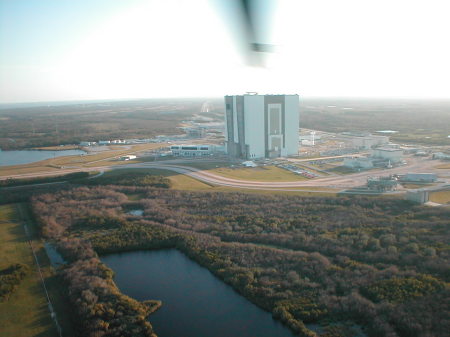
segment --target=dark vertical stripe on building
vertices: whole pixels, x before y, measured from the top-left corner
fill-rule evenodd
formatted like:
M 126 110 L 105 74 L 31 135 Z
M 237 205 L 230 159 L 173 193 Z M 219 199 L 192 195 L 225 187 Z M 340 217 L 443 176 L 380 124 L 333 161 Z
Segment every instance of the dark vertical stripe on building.
M 230 155 L 235 156 L 234 134 L 233 115 L 234 106 L 233 101 L 233 97 L 231 96 L 225 96 L 226 117 L 227 129 L 227 143 L 228 151 Z
M 239 149 L 240 153 L 239 155 L 245 158 L 247 157 L 246 149 L 245 144 L 245 122 L 244 113 L 245 115 L 244 106 L 244 96 L 236 96 L 236 109 L 237 119 L 238 137 Z
M 285 148 L 286 147 L 285 142 L 286 133 L 285 118 L 285 96 L 282 96 L 282 102 L 281 106 L 282 110 L 282 123 L 283 141 L 283 148 Z
M 269 140 L 268 133 L 269 135 L 268 124 L 268 104 L 269 104 L 268 100 L 268 96 L 264 96 L 264 132 L 265 152 L 265 156 L 266 158 L 269 157 L 269 150 L 268 152 L 269 144 Z

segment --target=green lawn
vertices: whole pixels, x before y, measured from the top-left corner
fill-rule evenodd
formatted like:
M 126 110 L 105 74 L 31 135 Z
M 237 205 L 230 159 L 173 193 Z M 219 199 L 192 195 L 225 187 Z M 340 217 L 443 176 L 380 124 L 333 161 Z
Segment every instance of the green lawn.
M 337 190 L 324 187 L 306 187 L 288 188 L 282 191 L 272 190 L 263 190 L 253 189 L 237 188 L 225 186 L 213 186 L 195 179 L 191 177 L 168 170 L 162 169 L 155 169 L 122 169 L 105 172 L 105 176 L 113 176 L 135 172 L 149 173 L 168 177 L 172 183 L 172 189 L 192 191 L 230 192 L 236 192 L 256 194 L 278 194 L 304 196 L 330 196 L 328 197 L 336 196 Z M 127 195 L 130 200 L 138 200 L 142 198 L 142 195 L 134 194 Z M 238 170 L 246 170 L 242 168 L 237 169 Z M 310 193 L 309 190 L 315 191 Z
M 431 192 L 429 197 L 430 201 L 442 204 L 450 204 L 450 191 L 439 191 L 437 192 Z
M 0 337 L 30 337 L 34 336 L 45 337 L 59 336 L 50 317 L 47 303 L 34 260 L 22 223 L 22 215 L 28 220 L 25 206 L 16 204 L 0 205 L 0 270 L 14 263 L 22 263 L 29 266 L 30 272 L 20 284 L 15 292 L 5 301 L 0 303 Z M 64 331 L 71 335 L 72 328 L 68 319 L 67 307 L 62 299 L 59 286 L 50 267 L 40 240 L 34 240 L 33 244 L 43 268 L 44 277 L 47 282 L 51 299 L 55 307 L 57 314 Z M 29 229 L 33 233 L 33 226 L 29 225 Z M 20 206 L 23 213 L 18 212 Z
M 105 176 L 114 176 L 131 172 L 139 172 L 165 176 L 171 180 L 172 184 L 172 189 L 195 191 L 206 191 L 229 192 L 237 192 L 257 194 L 277 194 L 305 196 L 336 196 L 337 190 L 324 187 L 305 187 L 287 188 L 283 191 L 271 190 L 264 190 L 240 188 L 221 186 L 214 186 L 200 181 L 191 177 L 168 170 L 162 169 L 155 169 L 122 169 L 105 172 Z M 274 167 L 270 167 L 277 170 L 271 170 L 263 171 L 263 174 L 266 174 L 266 178 L 271 176 L 271 171 L 273 177 L 273 171 L 278 173 L 285 170 Z M 129 195 L 130 200 L 138 200 L 143 196 L 137 195 Z M 291 175 L 298 179 L 306 179 L 286 171 L 287 175 L 291 176 Z M 248 168 L 239 168 L 232 172 L 236 173 L 244 170 L 248 170 Z M 247 177 L 240 179 L 245 179 L 252 180 Z M 314 192 L 309 192 L 309 190 L 316 191 Z M 252 172 L 251 170 L 246 172 Z

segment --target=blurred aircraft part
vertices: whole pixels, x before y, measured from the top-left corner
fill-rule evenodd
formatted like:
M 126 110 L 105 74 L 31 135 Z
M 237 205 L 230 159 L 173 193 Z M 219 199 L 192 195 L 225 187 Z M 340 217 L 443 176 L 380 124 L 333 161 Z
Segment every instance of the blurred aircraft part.
M 267 53 L 271 53 L 275 51 L 275 46 L 267 42 L 270 29 L 270 20 L 273 15 L 273 5 L 276 0 L 235 0 L 235 12 L 232 14 L 233 20 L 226 20 L 230 27 L 237 35 L 235 38 L 238 47 L 242 52 L 245 61 L 249 66 L 265 67 Z

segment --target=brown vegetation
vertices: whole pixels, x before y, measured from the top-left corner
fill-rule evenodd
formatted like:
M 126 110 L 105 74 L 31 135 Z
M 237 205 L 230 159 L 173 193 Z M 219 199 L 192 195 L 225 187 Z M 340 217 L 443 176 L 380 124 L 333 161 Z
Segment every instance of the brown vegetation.
M 60 250 L 71 263 L 64 272 L 79 318 L 87 321 L 87 332 L 101 331 L 106 336 L 112 336 L 112 326 L 124 333 L 137 326 L 144 333 L 146 311 L 139 303 L 121 297 L 111 282 L 111 272 L 100 263 L 92 247 L 100 254 L 139 249 L 177 248 L 210 270 L 256 304 L 272 312 L 301 336 L 315 336 L 303 323 L 334 321 L 352 321 L 362 325 L 369 336 L 445 336 L 450 329 L 450 290 L 447 283 L 450 277 L 448 210 L 415 206 L 404 201 L 368 198 L 306 198 L 279 196 L 263 196 L 233 193 L 193 193 L 141 187 L 108 187 L 84 187 L 34 197 L 33 206 L 45 236 L 57 241 Z M 127 316 L 135 325 L 126 328 L 117 313 L 125 305 Z M 123 211 L 135 208 L 144 208 L 144 217 L 128 216 Z M 142 200 L 130 201 L 127 194 L 142 195 Z M 98 304 L 114 315 L 93 308 Z M 424 315 L 421 308 L 431 310 Z M 331 327 L 323 336 L 330 336 Z M 81 295 L 88 290 L 87 297 Z

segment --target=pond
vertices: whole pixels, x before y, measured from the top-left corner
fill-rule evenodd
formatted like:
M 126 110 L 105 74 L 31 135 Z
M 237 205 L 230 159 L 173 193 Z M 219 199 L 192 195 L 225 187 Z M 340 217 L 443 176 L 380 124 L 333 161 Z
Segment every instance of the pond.
M 103 262 L 115 272 L 115 282 L 123 293 L 140 301 L 151 299 L 162 300 L 163 306 L 156 312 L 150 315 L 149 319 L 159 337 L 171 337 L 175 336 L 186 337 L 294 337 L 293 333 L 286 327 L 279 322 L 273 319 L 271 314 L 262 310 L 237 293 L 230 287 L 214 276 L 206 269 L 200 266 L 175 249 L 154 251 L 140 251 L 108 255 L 101 258 Z
M 60 254 L 51 243 L 45 242 L 44 245 L 45 250 L 52 266 L 56 268 L 66 263 L 66 261 L 64 260 Z
M 131 210 L 126 213 L 134 216 L 142 216 L 144 214 L 144 210 L 140 209 L 134 209 L 136 210 Z
M 64 156 L 79 155 L 86 154 L 86 152 L 81 150 L 63 150 L 59 151 L 33 150 L 25 150 L 3 151 L 0 150 L 0 166 L 18 165 L 31 163 L 52 158 Z

